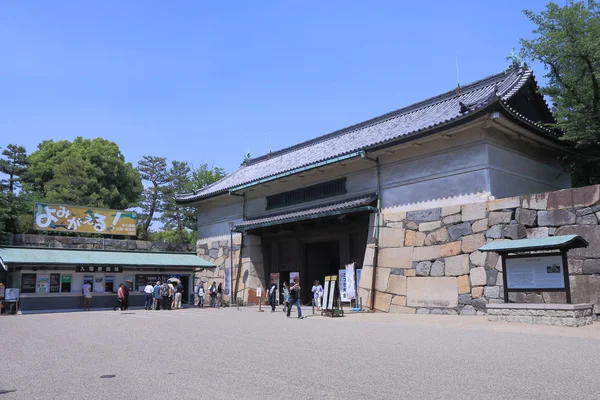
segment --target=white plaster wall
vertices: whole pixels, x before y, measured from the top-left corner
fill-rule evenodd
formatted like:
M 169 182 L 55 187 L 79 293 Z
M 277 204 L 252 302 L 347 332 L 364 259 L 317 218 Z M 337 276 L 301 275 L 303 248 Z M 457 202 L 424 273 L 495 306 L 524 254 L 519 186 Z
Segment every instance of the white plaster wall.
M 492 195 L 499 198 L 535 193 L 553 191 L 570 188 L 571 184 L 570 176 L 562 172 L 558 166 L 543 149 L 538 149 L 540 155 L 538 160 L 534 160 L 531 156 L 521 153 L 509 148 L 504 148 L 495 144 L 488 144 L 491 191 Z

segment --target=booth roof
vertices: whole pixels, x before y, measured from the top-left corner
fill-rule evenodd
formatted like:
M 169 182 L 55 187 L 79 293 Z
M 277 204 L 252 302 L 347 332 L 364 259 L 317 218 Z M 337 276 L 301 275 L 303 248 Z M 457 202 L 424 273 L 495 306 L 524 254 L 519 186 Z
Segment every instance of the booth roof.
M 0 247 L 0 260 L 6 265 L 54 265 L 58 264 L 77 265 L 105 265 L 138 266 L 183 267 L 208 268 L 215 268 L 215 266 L 193 253 L 159 252 L 119 251 L 109 251 L 78 249 L 61 249 L 18 247 Z
M 551 250 L 555 249 L 564 250 L 586 247 L 588 246 L 588 242 L 580 236 L 576 235 L 566 235 L 562 236 L 557 236 L 542 238 L 499 241 L 486 244 L 479 249 L 479 251 L 486 252 L 496 252 L 500 253 L 519 252 L 530 251 Z

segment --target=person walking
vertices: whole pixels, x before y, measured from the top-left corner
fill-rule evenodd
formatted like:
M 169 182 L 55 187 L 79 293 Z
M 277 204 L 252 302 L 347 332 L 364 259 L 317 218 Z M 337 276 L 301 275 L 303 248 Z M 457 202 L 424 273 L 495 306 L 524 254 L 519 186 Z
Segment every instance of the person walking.
M 163 310 L 167 310 L 169 307 L 170 302 L 169 299 L 169 287 L 167 281 L 163 282 L 160 288 L 161 304 L 161 306 Z
M 217 307 L 220 308 L 222 307 L 223 291 L 223 286 L 221 282 L 218 284 L 217 291 Z
M 124 310 L 128 310 L 129 290 L 128 283 L 132 281 L 130 281 L 126 280 L 124 285 L 123 286 L 123 296 L 124 294 L 123 301 L 123 305 L 122 309 Z
M 159 310 L 160 308 L 161 298 L 160 294 L 161 282 L 157 280 L 156 284 L 153 289 L 154 303 L 154 310 Z
M 84 311 L 91 311 L 92 290 L 92 286 L 89 282 L 85 282 L 82 288 L 82 293 L 84 297 L 83 299 L 84 301 Z
M 117 302 L 113 310 L 116 311 L 118 307 L 121 310 L 123 310 L 123 302 L 124 294 L 123 287 L 123 283 L 120 283 L 117 292 Z
M 299 284 L 299 280 L 296 276 L 293 281 L 293 284 L 290 289 L 291 295 L 291 302 L 289 307 L 288 308 L 287 312 L 287 316 L 289 319 L 291 312 L 291 308 L 292 304 L 296 304 L 298 312 L 298 318 L 300 319 L 304 318 L 302 316 L 300 296 L 301 291 L 300 293 L 301 288 Z
M 313 296 L 314 302 L 317 308 L 317 311 L 320 311 L 323 294 L 323 288 L 320 284 L 318 280 L 315 280 L 312 289 Z
M 271 279 L 268 291 L 268 297 L 269 303 L 271 306 L 271 312 L 275 312 L 276 310 L 276 298 L 278 290 L 277 284 L 275 283 L 274 279 Z
M 284 301 L 284 306 L 283 310 L 285 314 L 289 308 L 290 304 L 289 305 L 290 295 L 289 287 L 286 281 L 284 281 L 283 284 L 282 292 Z
M 153 299 L 154 289 L 151 283 L 149 282 L 148 282 L 144 289 L 145 297 L 145 310 L 151 310 L 152 308 Z
M 204 290 L 203 281 L 200 281 L 197 292 L 198 300 L 198 307 L 202 307 L 203 309 Z
M 217 289 L 216 286 L 216 282 L 213 281 L 213 282 L 209 289 L 210 301 L 210 307 L 215 307 L 216 299 L 216 293 Z
M 175 288 L 176 291 L 175 296 L 175 309 L 181 309 L 182 298 L 184 291 L 184 287 L 181 282 L 182 281 L 179 281 Z

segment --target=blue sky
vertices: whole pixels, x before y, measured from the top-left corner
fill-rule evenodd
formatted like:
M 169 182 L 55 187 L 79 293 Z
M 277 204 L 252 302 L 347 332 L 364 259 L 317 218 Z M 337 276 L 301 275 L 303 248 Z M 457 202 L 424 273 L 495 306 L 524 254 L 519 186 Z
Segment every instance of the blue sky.
M 41 140 L 102 137 L 117 142 L 126 159 L 134 164 L 145 154 L 223 167 L 229 172 L 237 168 L 248 150 L 256 156 L 336 130 L 456 87 L 455 53 L 459 58 L 461 84 L 501 71 L 508 63 L 504 60 L 513 46 L 519 48 L 519 37 L 531 37 L 533 27 L 521 12 L 524 7 L 539 12 L 547 1 L 498 0 L 474 1 L 239 1 L 83 1 L 4 0 L 0 6 L 0 82 L 0 147 L 9 143 L 24 144 L 30 153 Z M 534 64 L 535 75 L 542 81 L 543 70 Z

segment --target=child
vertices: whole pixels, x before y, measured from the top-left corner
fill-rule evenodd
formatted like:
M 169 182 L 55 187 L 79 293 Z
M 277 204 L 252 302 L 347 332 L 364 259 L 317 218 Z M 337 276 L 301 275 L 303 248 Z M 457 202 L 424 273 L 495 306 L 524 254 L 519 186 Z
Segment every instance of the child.
M 286 281 L 284 281 L 283 284 L 282 292 L 284 300 L 284 306 L 283 311 L 286 312 L 289 308 L 289 298 L 290 294 L 288 285 Z

